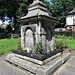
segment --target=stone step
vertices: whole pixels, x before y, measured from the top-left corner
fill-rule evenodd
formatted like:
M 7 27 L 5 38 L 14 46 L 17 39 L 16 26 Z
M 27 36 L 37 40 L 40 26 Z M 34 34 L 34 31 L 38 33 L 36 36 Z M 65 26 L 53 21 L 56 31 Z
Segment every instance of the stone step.
M 39 65 L 43 65 L 46 64 L 51 61 L 55 58 L 61 56 L 62 53 L 55 54 L 55 55 L 42 61 L 32 58 L 25 56 L 20 55 L 13 53 L 13 55 L 16 55 L 14 56 L 25 60 L 30 61 Z
M 17 57 L 13 54 L 9 54 L 6 58 L 7 61 L 11 62 L 11 63 L 19 66 L 28 71 L 34 73 L 32 74 L 41 75 L 50 75 L 51 73 L 52 72 L 59 66 L 63 64 L 64 62 L 70 58 L 70 53 L 67 53 L 63 54 L 61 56 L 57 57 L 46 64 L 44 65 L 39 65 L 30 61 Z

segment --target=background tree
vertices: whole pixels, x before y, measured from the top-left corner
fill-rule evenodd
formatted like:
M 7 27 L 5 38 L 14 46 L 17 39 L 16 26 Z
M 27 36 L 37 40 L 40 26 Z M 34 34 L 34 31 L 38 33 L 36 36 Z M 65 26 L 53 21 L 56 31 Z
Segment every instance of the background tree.
M 9 17 L 10 22 L 12 22 L 12 17 L 13 19 L 13 25 L 14 23 L 15 32 L 17 32 L 17 28 L 20 27 L 18 25 L 20 24 L 17 23 L 17 19 L 19 19 L 27 14 L 28 10 L 28 6 L 34 1 L 32 0 L 0 0 L 0 19 L 3 21 L 5 21 L 5 17 L 7 14 L 8 19 Z M 40 0 L 43 2 L 45 0 Z M 10 24 L 11 24 L 11 23 L 10 23 Z
M 9 23 L 14 25 L 11 25 L 15 27 L 15 32 L 17 32 L 17 28 L 20 27 L 18 25 L 20 24 L 17 23 L 17 19 L 19 19 L 27 14 L 28 10 L 28 6 L 34 1 L 32 0 L 0 0 L 0 19 L 3 21 L 5 21 L 5 18 L 6 14 L 8 18 L 7 21 L 9 18 L 10 22 L 12 22 L 14 23 Z M 56 28 L 58 26 L 59 27 L 63 27 L 65 25 L 66 21 L 66 14 L 74 8 L 75 8 L 75 2 L 72 0 L 52 0 L 49 2 L 46 0 L 41 0 L 47 7 L 49 15 L 54 17 L 58 19 L 59 20 L 56 24 Z M 13 17 L 13 21 L 12 20 Z
M 15 31 L 16 31 L 16 29 L 18 27 L 17 25 L 19 24 L 17 24 L 17 19 L 19 19 L 20 17 L 25 16 L 27 14 L 27 9 L 28 9 L 29 4 L 31 4 L 32 3 L 32 0 L 0 0 L 0 18 L 1 20 L 5 21 L 5 17 L 7 15 L 8 18 L 10 19 L 10 21 L 12 21 L 12 17 L 13 17 L 13 23 L 14 23 Z M 17 27 L 16 27 L 17 26 Z
M 67 13 L 73 9 L 74 8 L 75 8 L 75 6 L 74 7 L 73 3 L 75 4 L 75 2 L 72 0 L 51 0 L 50 12 L 49 10 L 49 12 L 53 13 L 50 15 L 58 19 L 59 20 L 56 24 L 56 27 L 64 27 L 66 23 L 66 17 Z

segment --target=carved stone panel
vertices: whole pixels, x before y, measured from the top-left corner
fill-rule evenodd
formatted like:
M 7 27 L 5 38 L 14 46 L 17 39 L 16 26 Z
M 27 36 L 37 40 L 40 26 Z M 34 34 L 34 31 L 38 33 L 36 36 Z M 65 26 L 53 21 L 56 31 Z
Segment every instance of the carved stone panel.
M 32 49 L 34 46 L 34 40 L 33 31 L 30 29 L 29 28 L 26 32 L 25 38 L 26 37 L 25 39 L 26 49 Z

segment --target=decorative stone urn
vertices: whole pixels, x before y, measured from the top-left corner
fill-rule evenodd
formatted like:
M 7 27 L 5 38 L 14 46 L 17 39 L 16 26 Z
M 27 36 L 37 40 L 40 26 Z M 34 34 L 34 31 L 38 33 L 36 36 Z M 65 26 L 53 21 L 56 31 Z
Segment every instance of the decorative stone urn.
M 33 3 L 29 6 L 28 13 L 26 16 L 20 18 L 22 19 L 18 20 L 18 22 L 20 22 L 22 24 L 21 29 L 21 45 L 22 49 L 30 49 L 34 48 L 34 45 L 40 41 L 42 38 L 42 44 L 44 48 L 46 43 L 47 45 L 47 50 L 50 45 L 52 49 L 52 46 L 54 42 L 54 26 L 55 28 L 54 24 L 57 20 L 52 17 L 48 15 L 46 6 L 40 1 L 38 0 L 33 0 Z

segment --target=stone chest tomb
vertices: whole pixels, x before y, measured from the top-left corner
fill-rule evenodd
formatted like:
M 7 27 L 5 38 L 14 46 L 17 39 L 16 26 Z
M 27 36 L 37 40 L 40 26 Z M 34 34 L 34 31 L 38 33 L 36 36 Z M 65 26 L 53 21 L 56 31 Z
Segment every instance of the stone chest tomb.
M 6 58 L 6 60 L 13 64 L 18 66 L 25 70 L 26 74 L 24 75 L 52 75 L 53 71 L 59 66 L 63 64 L 66 60 L 70 58 L 70 54 L 62 54 L 62 51 L 64 50 L 61 49 L 50 52 L 49 51 L 49 47 L 50 45 L 53 50 L 52 46 L 54 42 L 54 24 L 57 20 L 52 17 L 48 15 L 46 6 L 39 0 L 34 0 L 32 4 L 29 6 L 28 13 L 27 15 L 23 17 L 19 20 L 17 21 L 21 22 L 22 26 L 21 27 L 21 45 L 22 49 L 25 49 L 28 51 L 26 52 L 23 51 L 25 50 L 21 51 L 23 50 L 12 50 L 13 53 L 9 54 Z M 42 53 L 41 55 L 39 54 L 27 52 L 30 50 L 34 48 L 36 43 L 40 42 L 42 39 L 42 47 L 44 48 L 46 44 L 47 48 L 48 49 L 46 49 L 48 53 L 48 54 L 43 55 Z M 42 49 L 39 50 L 42 51 Z
M 43 48 L 44 46 L 45 48 L 45 43 L 48 45 L 46 46 L 51 45 L 52 46 L 54 42 L 54 24 L 56 21 L 57 20 L 52 17 L 48 15 L 46 6 L 40 1 L 38 0 L 34 0 L 32 4 L 29 6 L 28 13 L 27 15 L 23 17 L 19 20 L 17 21 L 21 22 L 22 26 L 21 27 L 21 43 L 22 49 L 30 49 L 34 48 L 34 45 L 42 39 Z

